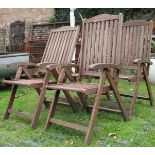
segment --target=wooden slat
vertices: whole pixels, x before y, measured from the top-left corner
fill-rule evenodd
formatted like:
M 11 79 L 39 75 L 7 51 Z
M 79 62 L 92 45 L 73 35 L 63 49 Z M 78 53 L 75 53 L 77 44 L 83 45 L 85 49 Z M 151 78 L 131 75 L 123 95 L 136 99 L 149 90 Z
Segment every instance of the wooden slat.
M 126 32 L 126 36 L 125 49 L 125 55 L 124 59 L 126 59 L 124 61 L 126 62 L 126 66 L 128 66 L 128 51 L 129 37 L 129 27 L 127 27 Z
M 39 88 L 43 86 L 43 82 L 45 81 L 38 79 L 29 79 L 31 80 L 27 79 L 21 79 L 17 80 L 4 80 L 3 82 L 7 84 L 16 85 L 22 85 L 31 87 L 35 88 Z
M 148 28 L 148 32 L 147 39 L 148 37 L 147 42 L 147 49 L 146 58 L 149 58 L 150 56 L 151 47 L 152 35 L 153 25 L 153 21 L 150 21 L 150 25 L 146 28 Z
M 99 110 L 104 111 L 112 112 L 121 113 L 121 111 L 117 109 L 108 108 L 106 107 L 101 107 L 100 105 Z M 94 107 L 92 105 L 88 105 L 88 107 L 92 109 Z
M 69 51 L 73 45 L 73 42 L 69 41 L 69 45 L 67 51 L 66 52 L 66 56 L 62 58 L 64 58 L 63 63 L 67 62 L 68 63 L 71 61 L 68 62 L 68 57 L 69 59 L 69 60 L 72 59 L 72 55 L 70 58 L 70 54 Z M 74 32 L 71 32 L 71 35 L 70 40 L 74 40 L 75 35 Z M 74 43 L 75 45 L 75 42 Z M 74 50 L 75 50 L 75 49 L 74 48 Z
M 70 60 L 72 62 L 73 55 L 75 51 L 75 48 L 77 44 L 78 37 L 79 35 L 78 34 L 79 33 L 79 28 L 78 31 L 76 31 L 76 33 L 75 32 L 73 33 L 73 40 L 71 44 L 72 46 L 70 47 L 71 49 L 70 50 L 73 51 L 73 53 L 69 52 L 68 55 L 67 59 L 66 59 L 67 63 L 70 63 Z M 77 33 L 78 32 L 78 33 Z
M 66 36 L 66 32 L 64 32 L 64 35 L 61 41 L 62 41 L 62 46 L 61 44 L 62 47 L 60 51 L 61 55 L 61 60 L 60 58 L 58 62 L 61 63 L 59 62 L 64 63 L 66 63 L 68 58 L 69 52 L 71 48 L 72 44 L 73 43 L 69 41 L 72 39 L 73 40 L 75 39 L 73 38 L 68 38 L 69 34 L 67 35 L 67 39 Z M 74 38 L 74 32 L 75 31 L 70 31 L 71 35 L 73 35 Z M 65 51 L 66 55 L 64 56 L 63 54 Z M 65 38 L 66 39 L 66 43 L 65 40 Z M 66 45 L 66 49 L 65 47 Z
M 129 47 L 128 54 L 128 62 L 129 66 L 133 63 L 132 54 L 132 45 L 133 31 L 133 27 L 130 27 L 129 30 L 129 40 L 128 49 Z
M 94 63 L 100 62 L 99 61 L 98 57 L 99 53 L 99 42 L 100 28 L 100 22 L 97 23 L 96 36 L 95 46 L 95 50 Z
M 46 56 L 47 57 L 46 62 L 51 62 L 52 59 L 54 55 L 54 52 L 53 51 L 56 43 L 56 39 L 57 40 L 59 35 L 61 34 L 59 33 L 53 33 L 53 37 L 51 38 L 50 43 Z M 54 62 L 54 61 L 53 60 L 53 62 Z
M 148 51 L 147 49 L 148 37 L 147 38 L 148 34 L 148 27 L 145 27 L 144 32 L 144 43 L 143 50 L 144 50 L 142 58 L 143 60 L 146 59 L 147 59 L 147 55 Z
M 104 40 L 103 42 L 104 34 L 104 22 L 101 22 L 100 35 L 99 44 L 99 48 L 98 59 L 99 61 L 97 62 L 101 63 L 103 58 L 103 54 L 102 50 L 103 52 Z
M 142 59 L 144 52 L 143 54 L 144 50 L 143 52 L 144 40 L 144 26 L 141 26 L 140 40 L 140 44 L 139 53 L 139 58 Z
M 96 34 L 96 24 L 98 23 L 93 23 L 93 27 L 92 38 L 91 51 L 90 49 L 91 54 L 90 52 L 90 57 L 87 57 L 87 69 L 90 64 L 94 64 L 95 48 L 95 44 Z
M 108 44 L 108 61 L 106 62 L 111 63 L 114 61 L 112 60 L 116 58 L 114 57 L 113 57 L 112 53 L 112 49 L 115 49 L 112 47 L 116 45 L 113 44 L 113 35 L 114 31 L 113 33 L 114 29 L 114 22 L 112 21 L 110 21 L 109 35 L 108 41 L 109 39 Z
M 58 59 L 57 62 L 60 63 L 61 63 L 61 60 L 64 55 L 63 54 L 65 47 L 66 46 L 69 34 L 69 32 L 67 32 L 66 31 L 65 36 L 62 41 L 63 43 L 62 47 L 60 47 L 62 48 L 58 50 L 62 51 L 58 54 L 60 55 L 57 55 Z
M 83 67 L 84 65 L 83 70 L 88 70 L 89 60 L 87 59 L 91 57 L 91 51 L 92 37 L 93 27 L 91 22 L 89 25 L 89 33 L 87 37 L 86 34 L 84 39 L 88 41 L 88 45 L 87 46 L 85 45 L 84 44 L 85 48 L 86 49 L 88 49 L 84 51 L 84 54 L 83 57 L 84 55 L 83 60 L 83 65 L 82 63 Z
M 67 42 L 65 46 L 67 47 L 63 50 L 65 50 L 65 54 L 67 55 L 63 56 L 62 55 L 61 63 L 66 63 L 68 58 L 68 52 L 70 49 L 72 45 L 70 41 L 71 40 L 73 40 L 73 32 L 70 31 L 69 33 Z
M 135 53 L 136 46 L 136 42 L 137 30 L 137 26 L 133 26 L 133 35 L 132 48 L 132 60 L 131 61 L 136 59 L 136 51 Z M 133 63 L 133 62 L 132 61 L 132 63 Z
M 120 12 L 119 17 L 118 23 L 117 28 L 118 26 L 117 33 L 117 41 L 116 54 L 117 54 L 116 65 L 119 65 L 120 63 L 119 64 L 120 60 L 120 53 L 121 49 L 120 51 L 121 46 L 122 32 L 123 17 L 123 16 L 122 12 L 121 14 Z
M 85 83 L 87 84 L 81 83 L 68 83 L 70 84 L 63 83 L 65 84 L 61 83 L 63 84 L 51 85 L 49 85 L 45 88 L 50 89 L 65 90 L 71 91 L 80 92 L 87 94 L 92 93 L 96 93 L 97 91 L 98 86 L 91 83 Z
M 68 52 L 69 48 L 68 48 L 70 43 L 72 32 L 68 32 L 68 35 L 67 42 L 64 48 L 64 52 L 65 53 Z M 66 56 L 64 57 L 64 53 L 63 55 L 60 61 L 59 59 L 60 64 L 61 63 L 68 63 L 64 61 Z
M 86 76 L 86 75 L 94 77 L 100 76 L 100 73 L 96 71 L 82 71 L 81 74 L 82 76 Z
M 150 100 L 148 97 L 142 96 L 137 96 L 137 99 Z M 133 95 L 129 94 L 122 94 L 122 93 L 119 95 L 126 97 L 133 98 Z
M 51 37 L 52 39 L 53 34 L 50 32 L 49 38 L 46 45 L 44 52 L 42 57 L 41 62 L 46 62 L 46 53 L 49 47 L 50 41 Z
M 48 48 L 46 52 L 46 61 L 43 62 L 51 62 L 51 58 L 52 58 L 54 54 L 53 51 L 55 45 L 56 39 L 58 34 L 57 33 L 53 33 L 52 36 L 54 37 L 50 38 L 50 44 L 45 46 L 48 46 Z
M 81 131 L 86 132 L 87 132 L 87 127 L 85 127 L 81 125 L 76 125 L 72 123 L 68 122 L 67 122 L 53 118 L 50 118 L 50 122 L 52 123 L 56 123 L 55 124 L 67 127 Z
M 67 62 L 68 56 L 68 52 L 72 45 L 70 41 L 68 41 L 68 43 L 65 50 L 66 50 L 65 53 L 66 51 L 66 56 L 64 58 L 63 56 L 61 62 L 63 63 Z M 73 40 L 73 34 L 74 33 L 70 32 L 70 35 L 68 39 L 71 40 Z
M 51 53 L 47 52 L 50 51 L 50 48 L 51 48 L 52 44 L 54 44 L 54 42 L 51 41 L 52 41 L 55 35 L 56 34 L 50 33 L 50 35 L 47 43 L 45 48 L 45 50 L 43 54 L 43 58 L 42 57 L 41 64 L 42 62 L 47 62 L 48 61 L 48 59 L 50 56 Z M 49 55 L 47 56 L 47 55 Z M 49 57 L 48 57 L 49 56 Z
M 107 49 L 108 37 L 108 33 L 109 21 L 106 21 L 105 24 L 104 39 L 104 43 L 103 52 L 103 62 L 105 62 L 106 64 L 107 60 L 106 62 L 107 54 Z
M 114 27 L 113 32 L 114 30 L 113 34 L 114 32 L 113 36 L 113 40 L 112 53 L 112 62 L 114 65 L 117 61 L 118 57 L 117 56 L 117 51 L 116 53 L 117 49 L 117 39 L 118 33 L 117 35 L 118 31 L 118 22 L 116 19 L 114 22 Z M 120 50 L 121 50 L 121 49 L 120 48 Z
M 153 21 L 151 19 L 149 29 L 149 38 L 148 36 L 149 40 L 148 38 L 149 42 L 148 47 L 148 51 L 151 51 L 151 43 L 152 39 L 153 27 Z M 150 53 L 147 54 L 150 55 Z
M 140 27 L 137 27 L 137 33 L 136 46 L 136 51 L 135 49 L 136 53 L 136 59 L 140 58 L 139 57 L 139 49 L 140 37 L 139 39 L 140 33 Z
M 124 62 L 125 61 L 124 58 L 125 58 L 126 27 L 123 27 L 123 31 L 122 31 L 122 43 L 121 43 L 121 61 L 120 62 L 121 65 L 125 64 Z M 113 55 L 115 55 L 113 54 Z M 115 49 L 114 49 L 115 50 Z M 113 52 L 114 53 L 114 52 Z
M 55 51 L 54 53 L 53 51 L 54 55 L 52 59 L 54 59 L 52 61 L 56 63 L 59 63 L 58 58 L 59 60 L 59 56 L 61 52 L 61 48 L 62 48 L 64 42 L 65 32 L 60 32 L 60 37 L 59 35 L 58 43 L 56 45 Z
M 55 62 L 60 63 L 61 63 L 62 56 L 64 51 L 64 49 L 66 45 L 65 45 L 67 41 L 67 39 L 66 38 L 68 37 L 67 33 L 68 34 L 67 32 L 63 32 L 63 34 L 61 38 L 60 43 L 57 47 L 57 51 L 54 52 L 58 54 L 56 54 Z M 59 47 L 58 48 L 58 46 L 59 46 Z
M 99 107 L 99 111 L 104 111 L 111 112 L 120 113 L 122 112 L 118 109 L 110 108 L 104 106 L 105 102 L 104 102 L 102 106 Z M 65 106 L 71 106 L 66 102 L 68 101 L 64 101 L 62 100 L 64 99 L 58 101 L 59 106 L 60 105 Z M 92 109 L 93 107 L 93 105 L 88 105 L 88 108 Z M 75 103 L 79 104 L 80 101 L 76 101 Z M 117 106 L 117 103 L 113 103 L 116 104 Z M 110 103 L 105 103 L 108 104 Z M 49 101 L 49 103 L 50 103 L 50 102 Z
M 53 33 L 53 38 L 51 38 L 51 40 L 48 51 L 47 50 L 46 58 L 47 56 L 46 62 L 52 62 L 52 59 L 54 55 L 54 51 L 53 53 L 54 49 L 54 48 L 56 41 L 57 38 L 60 33 Z M 54 61 L 53 60 L 53 62 L 54 62 Z
M 50 61 L 53 61 L 55 63 L 56 62 L 55 59 L 57 52 L 56 54 L 56 50 L 59 46 L 60 42 L 60 35 L 62 38 L 63 32 L 58 32 L 56 36 L 55 43 L 52 50 L 53 52 L 53 54 L 51 58 L 50 56 Z
M 85 59 L 87 56 L 88 54 L 89 56 L 90 50 L 89 51 L 87 47 L 90 45 L 90 38 L 91 40 L 89 33 L 91 26 L 90 28 L 90 24 L 85 24 L 86 30 L 85 28 L 85 33 L 83 34 L 85 39 L 84 40 L 84 46 L 83 44 L 84 48 L 82 49 L 84 54 L 84 55 L 81 56 Z M 86 70 L 85 66 L 86 68 L 86 63 L 82 66 L 80 67 L 84 67 L 81 69 Z
M 32 118 L 32 115 L 31 115 L 21 112 L 11 109 L 10 109 L 7 111 L 11 114 L 15 114 L 17 116 L 25 118 L 29 120 L 32 120 L 33 116 Z

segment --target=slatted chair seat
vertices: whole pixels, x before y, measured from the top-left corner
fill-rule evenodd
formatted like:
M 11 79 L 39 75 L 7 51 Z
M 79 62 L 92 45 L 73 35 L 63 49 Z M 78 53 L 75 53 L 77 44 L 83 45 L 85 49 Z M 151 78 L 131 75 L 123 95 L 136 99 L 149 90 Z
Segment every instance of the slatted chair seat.
M 84 94 L 96 93 L 98 88 L 98 85 L 97 85 L 90 83 L 69 83 L 67 84 L 63 83 L 61 84 L 53 85 L 49 85 L 48 84 L 47 89 L 51 89 L 64 90 L 79 92 L 86 93 Z
M 41 88 L 43 85 L 44 80 L 38 79 L 27 79 L 29 80 L 25 79 L 21 79 L 17 80 L 4 80 L 3 82 L 7 84 L 14 85 L 22 85 L 34 88 Z

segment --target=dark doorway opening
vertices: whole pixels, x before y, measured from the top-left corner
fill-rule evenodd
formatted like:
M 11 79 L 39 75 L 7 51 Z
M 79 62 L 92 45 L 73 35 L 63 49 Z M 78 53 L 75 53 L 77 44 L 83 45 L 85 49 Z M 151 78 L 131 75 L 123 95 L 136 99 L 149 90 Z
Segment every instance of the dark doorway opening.
M 17 21 L 13 23 L 10 25 L 10 51 L 13 52 L 24 52 L 24 47 L 25 31 L 25 22 Z

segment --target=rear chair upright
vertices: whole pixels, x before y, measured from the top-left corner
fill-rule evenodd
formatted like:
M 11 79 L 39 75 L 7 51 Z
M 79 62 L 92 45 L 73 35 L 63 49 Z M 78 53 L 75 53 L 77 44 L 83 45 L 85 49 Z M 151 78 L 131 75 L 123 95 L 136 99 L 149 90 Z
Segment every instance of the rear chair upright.
M 135 105 L 136 99 L 150 100 L 150 105 L 153 105 L 153 98 L 150 86 L 148 79 L 149 67 L 151 63 L 150 61 L 151 47 L 152 35 L 153 21 L 136 20 L 132 20 L 124 23 L 123 24 L 122 40 L 121 47 L 120 56 L 121 56 L 119 65 L 120 64 L 123 70 L 131 70 L 135 71 L 135 75 L 123 74 L 120 75 L 120 79 L 127 80 L 131 82 L 135 82 L 132 95 L 126 94 L 120 94 L 123 96 L 132 98 L 132 101 L 130 107 L 129 115 L 130 117 L 135 108 Z M 144 80 L 146 84 L 149 97 L 139 96 L 137 95 L 139 86 L 141 80 Z
M 14 65 L 19 65 L 19 67 L 17 71 L 16 76 L 14 80 L 5 80 L 2 82 L 13 85 L 12 86 L 12 90 L 9 102 L 6 111 L 4 115 L 4 119 L 5 119 L 9 118 L 10 114 L 14 114 L 28 119 L 32 121 L 31 127 L 35 128 L 37 124 L 41 110 L 43 103 L 47 103 L 45 99 L 45 89 L 41 88 L 43 87 L 44 80 L 40 79 L 40 75 L 46 73 L 45 66 L 48 64 L 63 64 L 70 63 L 72 62 L 72 58 L 75 48 L 78 37 L 79 31 L 79 26 L 75 28 L 76 27 L 74 27 L 65 26 L 57 29 L 52 29 L 42 58 L 41 63 L 40 63 L 36 65 L 31 63 L 23 64 L 11 64 Z M 39 101 L 36 107 L 36 109 L 33 115 L 31 115 L 15 110 L 12 108 L 18 86 L 22 86 L 20 85 L 28 86 L 28 87 L 36 89 L 37 92 L 39 96 Z M 65 95 L 73 110 L 74 111 L 76 110 L 75 109 L 73 105 L 73 101 L 71 97 L 67 91 L 63 91 Z M 37 75 L 35 78 L 30 74 L 29 69 L 32 68 L 36 68 L 34 67 L 38 67 Z M 59 73 L 59 70 L 54 70 L 53 69 L 52 74 L 56 79 L 57 81 Z M 24 74 L 25 78 L 23 80 L 23 76 Z M 56 83 L 54 81 L 50 83 Z
M 124 108 L 116 85 L 120 68 L 116 64 L 120 61 L 115 59 L 116 55 L 120 49 L 123 17 L 123 14 L 117 15 L 102 14 L 88 19 L 83 20 L 82 33 L 82 42 L 81 47 L 80 58 L 79 77 L 99 77 L 99 81 L 97 85 L 91 82 L 88 83 L 78 82 L 73 78 L 72 74 L 69 69 L 72 65 L 67 64 L 61 65 L 51 65 L 47 66 L 47 72 L 45 80 L 45 85 L 46 89 L 51 90 L 55 89 L 56 90 L 54 98 L 51 102 L 52 102 L 45 127 L 46 130 L 52 123 L 56 124 L 82 131 L 86 134 L 84 142 L 89 144 L 96 120 L 97 115 L 99 107 L 101 101 L 101 97 L 102 93 L 108 90 L 112 90 L 116 99 L 121 113 L 124 119 L 127 120 L 127 114 Z M 86 101 L 83 97 L 89 95 L 94 95 L 94 99 L 93 107 L 90 119 L 87 127 L 64 121 L 54 118 L 55 113 L 57 104 L 59 97 L 60 91 L 70 91 L 77 92 L 83 106 L 88 113 L 90 110 L 87 105 Z M 52 70 L 59 67 L 62 68 L 57 85 L 48 84 L 49 77 Z M 64 83 L 63 80 L 66 76 L 72 82 L 68 83 Z M 109 85 L 106 85 L 105 82 L 106 78 L 109 82 Z

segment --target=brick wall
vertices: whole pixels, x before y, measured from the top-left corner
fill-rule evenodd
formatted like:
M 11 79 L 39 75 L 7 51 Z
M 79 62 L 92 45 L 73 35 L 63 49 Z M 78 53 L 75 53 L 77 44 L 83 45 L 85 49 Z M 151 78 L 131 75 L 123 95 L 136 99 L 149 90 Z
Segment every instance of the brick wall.
M 27 8 L 23 9 L 17 8 L 18 9 L 12 8 L 8 8 L 10 9 L 0 9 L 0 27 L 2 27 L 6 25 L 9 25 L 15 21 L 25 21 L 29 23 L 33 22 L 36 23 L 41 23 L 49 21 L 49 19 L 53 17 L 54 15 L 54 9 L 50 8 L 46 9 L 45 8 L 41 9 L 37 8 L 39 9 Z
M 17 8 L 9 8 L 7 9 L 3 8 L 5 9 L 0 9 L 0 30 L 2 29 L 6 29 L 5 42 L 5 46 L 8 47 L 10 46 L 10 26 L 11 24 L 16 22 L 17 21 L 25 22 L 25 40 L 27 40 L 29 31 L 32 24 L 35 24 L 48 23 L 52 17 L 54 17 L 55 10 L 51 8 L 34 8 L 23 8 L 25 9 Z M 0 36 L 0 40 L 4 40 L 3 36 L 1 34 Z M 0 47 L 2 47 L 1 42 L 0 43 Z

